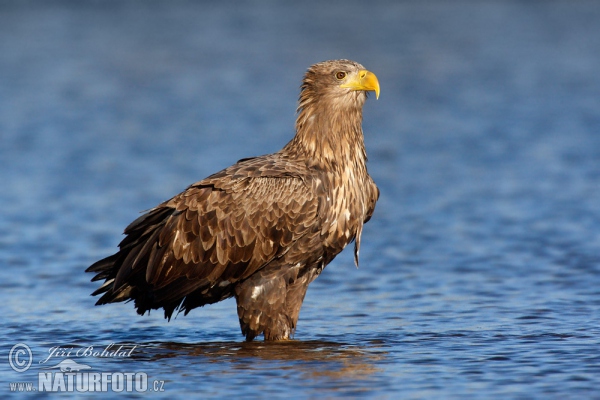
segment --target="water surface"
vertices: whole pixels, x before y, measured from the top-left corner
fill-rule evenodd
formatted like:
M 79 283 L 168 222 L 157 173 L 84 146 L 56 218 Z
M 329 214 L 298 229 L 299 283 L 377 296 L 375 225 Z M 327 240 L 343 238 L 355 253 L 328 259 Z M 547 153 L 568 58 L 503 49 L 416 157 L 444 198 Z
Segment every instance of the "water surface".
M 145 372 L 151 380 L 164 381 L 164 398 L 246 396 L 254 397 L 477 398 L 600 398 L 600 108 L 600 6 L 595 2 L 352 2 L 270 2 L 230 5 L 219 2 L 54 2 L 0 2 L 0 207 L 1 394 L 10 397 L 9 382 L 35 382 L 52 347 L 76 350 L 122 344 L 136 347 L 129 358 L 83 357 L 74 359 L 100 372 Z M 95 288 L 84 268 L 115 251 L 122 229 L 139 214 L 184 189 L 188 185 L 244 157 L 276 151 L 291 138 L 300 77 L 311 63 L 334 58 L 354 58 L 376 73 L 382 86 L 381 99 L 366 102 L 364 124 L 370 171 L 382 192 L 374 217 L 364 228 L 360 269 L 354 268 L 351 251 L 343 252 L 309 288 L 294 340 L 286 343 L 243 343 L 232 300 L 204 308 L 166 322 L 159 311 L 139 318 L 130 303 L 96 307 L 90 294 Z M 31 348 L 34 363 L 27 372 L 15 373 L 6 360 L 13 345 L 22 342 Z

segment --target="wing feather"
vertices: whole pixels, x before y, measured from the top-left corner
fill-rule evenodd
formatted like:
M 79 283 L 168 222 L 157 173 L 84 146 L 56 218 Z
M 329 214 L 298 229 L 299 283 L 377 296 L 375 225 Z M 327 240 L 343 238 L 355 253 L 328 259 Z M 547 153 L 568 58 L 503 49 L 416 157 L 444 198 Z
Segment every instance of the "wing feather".
M 112 261 L 112 273 L 106 272 L 111 263 L 105 263 L 103 269 L 97 267 L 100 276 L 108 281 L 114 278 L 112 285 L 108 284 L 100 303 L 123 300 L 125 292 L 135 300 L 140 314 L 149 309 L 164 307 L 166 316 L 179 306 L 186 296 L 194 292 L 194 307 L 217 301 L 234 293 L 223 291 L 239 280 L 247 278 L 276 258 L 284 255 L 293 244 L 318 225 L 318 201 L 314 189 L 306 184 L 307 171 L 288 170 L 287 164 L 270 161 L 267 157 L 251 159 L 235 165 L 191 186 L 185 191 L 148 212 L 133 222 L 126 230 L 127 237 L 120 243 L 121 250 Z M 204 297 L 199 299 L 198 290 Z

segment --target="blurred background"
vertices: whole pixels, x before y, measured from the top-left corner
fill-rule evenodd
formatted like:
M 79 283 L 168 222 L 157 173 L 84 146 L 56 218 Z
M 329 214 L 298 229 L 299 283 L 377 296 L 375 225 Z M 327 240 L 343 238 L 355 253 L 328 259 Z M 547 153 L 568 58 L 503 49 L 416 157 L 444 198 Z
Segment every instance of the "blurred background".
M 151 378 L 167 380 L 165 397 L 237 395 L 303 397 L 326 396 L 434 398 L 595 397 L 600 380 L 600 3 L 594 1 L 359 1 L 329 2 L 309 1 L 0 1 L 0 256 L 1 352 L 6 355 L 14 343 L 23 342 L 32 348 L 35 366 L 21 375 L 0 362 L 0 392 L 9 396 L 8 381 L 37 381 L 38 361 L 54 346 L 102 347 L 112 343 L 136 343 L 136 357 L 125 360 L 82 359 L 97 371 L 146 371 Z M 293 343 L 272 345 L 242 343 L 234 302 L 230 300 L 166 322 L 159 311 L 139 318 L 130 303 L 95 307 L 86 266 L 115 252 L 123 228 L 143 211 L 183 190 L 188 185 L 243 158 L 277 151 L 293 137 L 296 102 L 302 75 L 311 64 L 336 57 L 356 60 L 378 76 L 382 90 L 378 102 L 371 96 L 364 109 L 364 126 L 370 172 L 382 192 L 375 214 L 363 232 L 360 269 L 354 268 L 351 251 L 343 252 L 309 288 Z

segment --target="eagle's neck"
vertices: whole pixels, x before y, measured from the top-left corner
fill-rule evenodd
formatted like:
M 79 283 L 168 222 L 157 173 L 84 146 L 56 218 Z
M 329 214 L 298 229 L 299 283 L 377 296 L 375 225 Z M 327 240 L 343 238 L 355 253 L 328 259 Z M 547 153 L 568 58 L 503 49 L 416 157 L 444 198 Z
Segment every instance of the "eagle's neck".
M 345 171 L 349 168 L 355 170 L 366 171 L 366 163 L 367 159 L 362 128 L 362 109 L 366 96 L 363 92 L 355 92 L 343 98 L 312 95 L 303 91 L 300 100 L 296 125 L 296 136 L 283 150 L 293 156 L 305 158 L 310 166 L 326 170 Z

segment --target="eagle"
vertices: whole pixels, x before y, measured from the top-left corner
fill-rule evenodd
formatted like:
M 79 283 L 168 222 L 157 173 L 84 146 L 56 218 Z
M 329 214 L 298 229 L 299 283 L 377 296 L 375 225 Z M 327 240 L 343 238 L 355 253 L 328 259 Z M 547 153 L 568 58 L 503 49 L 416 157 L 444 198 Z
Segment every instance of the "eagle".
M 139 315 L 162 308 L 168 320 L 175 311 L 187 313 L 192 309 L 234 297 L 242 333 L 248 342 L 262 334 L 265 340 L 287 340 L 294 334 L 300 311 L 308 286 L 349 243 L 355 241 L 354 258 L 357 267 L 363 225 L 371 218 L 379 195 L 379 190 L 367 171 L 367 158 L 362 127 L 362 110 L 369 91 L 374 91 L 378 99 L 380 90 L 377 76 L 356 62 L 342 59 L 320 62 L 309 67 L 302 82 L 297 111 L 296 132 L 292 140 L 276 153 L 245 159 L 190 186 L 182 192 L 146 212 L 126 227 L 118 252 L 91 265 L 85 272 L 97 273 L 91 281 L 105 280 L 92 296 L 102 294 L 96 305 L 132 300 Z

